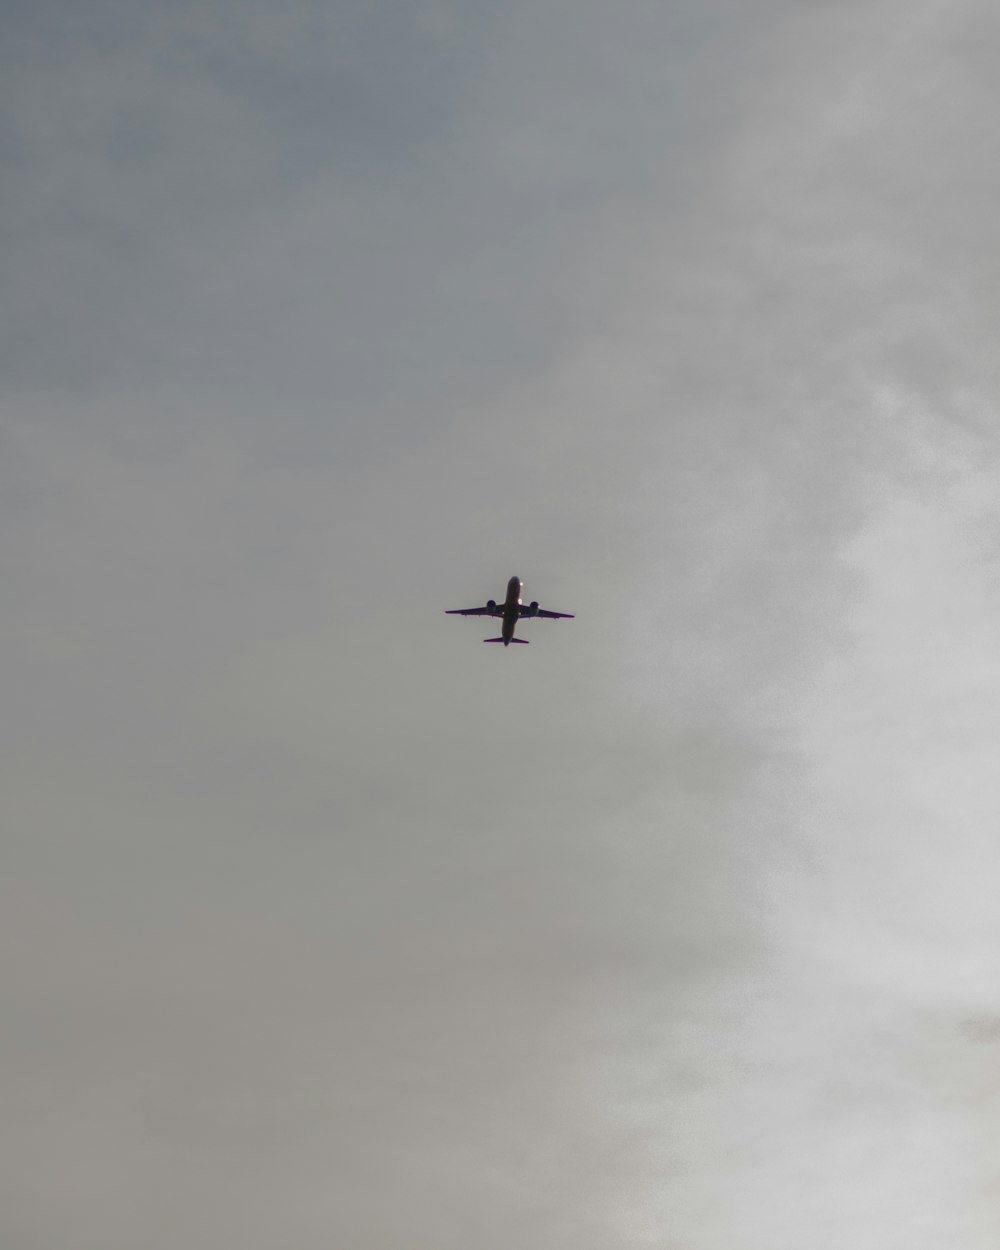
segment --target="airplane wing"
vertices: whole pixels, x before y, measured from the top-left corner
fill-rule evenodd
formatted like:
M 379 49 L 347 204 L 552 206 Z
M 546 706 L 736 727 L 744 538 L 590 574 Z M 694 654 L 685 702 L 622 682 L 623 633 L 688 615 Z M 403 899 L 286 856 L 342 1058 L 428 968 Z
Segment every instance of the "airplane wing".
M 522 604 L 520 607 L 520 617 L 534 617 L 552 619 L 572 619 L 575 614 L 571 614 L 561 613 L 540 608 L 533 608 L 533 605 L 528 605 Z
M 503 606 L 498 604 L 491 607 L 487 605 L 475 608 L 463 609 L 446 610 L 446 614 L 457 614 L 467 616 L 501 616 L 503 612 Z

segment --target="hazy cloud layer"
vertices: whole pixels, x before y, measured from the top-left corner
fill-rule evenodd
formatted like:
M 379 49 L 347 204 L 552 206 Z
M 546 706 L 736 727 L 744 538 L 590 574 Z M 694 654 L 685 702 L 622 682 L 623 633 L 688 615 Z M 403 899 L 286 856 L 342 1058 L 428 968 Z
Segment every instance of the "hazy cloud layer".
M 3 573 L 2 986 L 0 1241 L 12 1247 L 311 1246 L 510 1247 L 994 1247 L 996 1241 L 998 983 L 997 580 L 997 19 L 988 3 L 597 5 L 272 6 L 214 2 L 145 12 L 117 4 L 11 7 L 3 48 L 0 549 Z M 541 602 L 578 619 L 524 625 L 531 648 L 483 648 L 484 624 L 441 615 L 500 593 L 513 572 Z

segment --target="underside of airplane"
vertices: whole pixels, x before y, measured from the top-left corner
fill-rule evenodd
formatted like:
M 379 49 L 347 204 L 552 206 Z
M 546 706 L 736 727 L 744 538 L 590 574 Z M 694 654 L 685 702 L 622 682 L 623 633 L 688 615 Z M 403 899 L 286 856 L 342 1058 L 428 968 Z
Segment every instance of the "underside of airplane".
M 505 600 L 501 604 L 491 598 L 482 607 L 446 610 L 447 614 L 454 614 L 466 616 L 480 616 L 501 617 L 503 622 L 501 636 L 484 639 L 486 643 L 502 643 L 505 647 L 512 643 L 527 645 L 528 640 L 514 637 L 514 632 L 518 621 L 525 618 L 562 619 L 571 619 L 575 614 L 561 613 L 541 608 L 537 601 L 532 601 L 526 605 L 521 602 L 521 591 L 523 584 L 516 576 L 509 579 Z

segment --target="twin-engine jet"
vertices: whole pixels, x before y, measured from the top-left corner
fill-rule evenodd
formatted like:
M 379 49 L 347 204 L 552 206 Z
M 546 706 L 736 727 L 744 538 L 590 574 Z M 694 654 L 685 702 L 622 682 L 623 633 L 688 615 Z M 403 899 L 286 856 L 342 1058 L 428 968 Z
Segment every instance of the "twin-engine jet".
M 517 576 L 510 578 L 508 583 L 504 602 L 499 604 L 493 599 L 488 600 L 485 606 L 477 608 L 446 610 L 447 614 L 457 614 L 465 616 L 481 616 L 502 617 L 503 622 L 501 636 L 482 640 L 488 643 L 503 643 L 506 648 L 511 642 L 527 645 L 528 640 L 513 637 L 517 621 L 523 618 L 540 617 L 550 619 L 561 619 L 572 618 L 574 614 L 559 613 L 541 608 L 536 600 L 525 606 L 521 602 L 520 594 L 523 584 Z

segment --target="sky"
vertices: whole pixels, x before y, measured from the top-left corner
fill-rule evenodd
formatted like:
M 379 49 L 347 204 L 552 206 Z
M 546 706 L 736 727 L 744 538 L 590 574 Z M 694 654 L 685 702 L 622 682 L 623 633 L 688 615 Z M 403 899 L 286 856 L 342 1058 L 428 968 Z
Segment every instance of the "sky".
M 0 1242 L 11 1250 L 346 1248 L 428 1250 L 993 1250 L 1000 1237 L 1000 771 L 1000 443 L 997 12 L 990 0 L 735 0 L 266 3 L 8 3 L 0 43 L 0 686 Z M 521 625 L 531 647 L 482 647 L 488 623 L 442 615 L 501 595 L 515 573 L 529 598 L 576 619 Z

